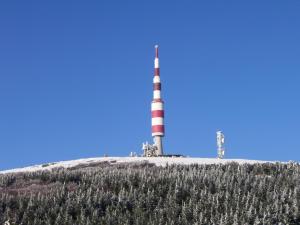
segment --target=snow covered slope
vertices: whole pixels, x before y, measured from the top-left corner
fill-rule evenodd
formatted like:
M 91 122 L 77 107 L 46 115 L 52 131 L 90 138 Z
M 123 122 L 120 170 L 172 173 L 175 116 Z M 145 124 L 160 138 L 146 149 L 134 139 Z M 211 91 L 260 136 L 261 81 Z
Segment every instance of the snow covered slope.
M 253 160 L 237 159 L 225 159 L 203 158 L 188 158 L 190 157 L 184 158 L 185 157 L 179 158 L 157 157 L 148 158 L 144 157 L 100 157 L 98 158 L 90 158 L 58 162 L 32 166 L 2 171 L 0 171 L 0 174 L 10 173 L 25 172 L 31 172 L 43 170 L 50 170 L 54 168 L 64 167 L 65 168 L 69 168 L 74 167 L 80 165 L 90 164 L 94 163 L 107 162 L 111 164 L 126 163 L 130 163 L 147 162 L 156 164 L 158 166 L 165 166 L 168 164 L 186 164 L 184 165 L 193 164 L 224 164 L 234 162 L 241 164 L 245 164 L 246 163 L 250 164 L 261 163 L 269 163 L 266 161 Z M 268 162 L 270 163 L 274 163 L 276 162 Z

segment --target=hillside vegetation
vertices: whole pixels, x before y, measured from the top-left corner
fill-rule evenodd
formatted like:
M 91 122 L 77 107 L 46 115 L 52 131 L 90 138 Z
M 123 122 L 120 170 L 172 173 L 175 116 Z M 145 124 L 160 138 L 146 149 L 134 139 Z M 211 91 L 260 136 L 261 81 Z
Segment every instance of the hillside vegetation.
M 174 165 L 163 167 L 158 167 L 152 164 L 125 164 L 113 165 L 103 162 L 96 164 L 86 165 L 68 169 L 60 168 L 50 171 L 40 171 L 28 173 L 20 173 L 0 175 L 0 225 L 9 219 L 11 224 L 26 225 L 92 225 L 106 224 L 117 225 L 134 224 L 138 225 L 149 224 L 157 225 L 204 224 L 228 225 L 263 224 L 300 224 L 300 216 L 299 212 L 300 202 L 300 166 L 296 164 L 247 164 L 241 165 L 234 163 L 223 165 L 218 164 L 208 165 Z

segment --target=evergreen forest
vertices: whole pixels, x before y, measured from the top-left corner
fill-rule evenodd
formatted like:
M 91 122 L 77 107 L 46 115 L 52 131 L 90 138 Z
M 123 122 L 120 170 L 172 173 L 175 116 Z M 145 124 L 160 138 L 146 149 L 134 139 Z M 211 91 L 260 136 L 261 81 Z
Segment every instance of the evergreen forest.
M 289 225 L 300 225 L 300 165 L 295 163 L 236 164 L 238 163 L 203 165 L 169 165 L 162 167 L 147 163 L 135 163 L 111 164 L 103 162 L 89 165 L 79 165 L 73 168 L 62 168 L 33 172 L 4 174 L 0 175 L 0 224 L 23 225 L 140 225 L 246 225 Z

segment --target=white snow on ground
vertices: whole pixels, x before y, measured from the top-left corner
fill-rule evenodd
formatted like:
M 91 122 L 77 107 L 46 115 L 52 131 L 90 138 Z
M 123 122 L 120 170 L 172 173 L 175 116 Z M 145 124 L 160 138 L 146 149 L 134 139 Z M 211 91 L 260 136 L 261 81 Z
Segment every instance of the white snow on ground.
M 38 165 L 21 168 L 12 169 L 3 171 L 0 171 L 0 174 L 12 173 L 23 172 L 31 172 L 43 170 L 49 170 L 60 167 L 68 168 L 76 166 L 80 164 L 87 164 L 101 162 L 108 162 L 112 164 L 123 163 L 146 162 L 153 163 L 159 166 L 165 166 L 168 164 L 182 164 L 186 165 L 191 164 L 224 164 L 234 162 L 241 164 L 246 164 L 246 163 L 250 164 L 261 163 L 277 163 L 270 161 L 250 160 L 242 159 L 226 159 L 204 158 L 199 158 L 179 157 L 181 158 L 176 157 L 170 158 L 172 157 L 100 157 L 98 158 L 90 158 L 67 161 L 56 162 Z

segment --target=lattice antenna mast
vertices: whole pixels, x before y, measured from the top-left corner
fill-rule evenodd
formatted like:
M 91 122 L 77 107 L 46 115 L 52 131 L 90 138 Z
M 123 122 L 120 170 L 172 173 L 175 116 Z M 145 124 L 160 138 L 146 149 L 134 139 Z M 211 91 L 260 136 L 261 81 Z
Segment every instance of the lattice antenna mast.
M 217 131 L 217 148 L 218 158 L 220 159 L 224 158 L 225 150 L 225 137 L 222 131 Z

